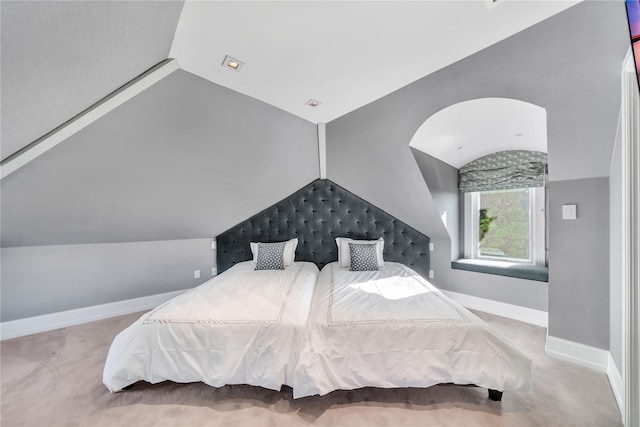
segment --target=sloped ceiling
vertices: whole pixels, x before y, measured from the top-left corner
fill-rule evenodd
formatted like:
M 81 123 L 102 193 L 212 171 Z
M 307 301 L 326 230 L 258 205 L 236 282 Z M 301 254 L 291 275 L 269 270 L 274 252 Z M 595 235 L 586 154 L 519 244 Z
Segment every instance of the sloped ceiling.
M 1 101 L 2 121 L 0 156 L 4 159 L 51 131 L 156 64 L 168 57 L 183 4 L 181 1 L 0 1 L 2 65 L 1 74 L 2 97 Z
M 500 0 L 391 2 L 227 1 L 2 1 L 2 131 L 1 158 L 5 159 L 72 118 L 135 77 L 168 57 L 175 57 L 183 69 L 216 83 L 280 108 L 312 122 L 328 122 L 394 91 L 401 87 L 516 33 L 573 5 L 575 1 L 549 2 Z M 239 74 L 220 66 L 226 53 L 246 62 Z M 304 104 L 312 97 L 322 102 L 316 109 Z
M 209 237 L 239 218 L 245 218 L 318 176 L 317 133 L 313 123 L 231 90 L 182 70 L 148 89 L 29 164 L 2 180 L 2 246 Z M 355 110 L 327 124 L 327 177 L 434 238 L 432 222 L 441 228 L 439 217 L 430 222 L 423 212 L 433 207 L 408 143 L 424 121 L 452 104 L 479 98 L 496 97 L 522 99 L 547 108 L 551 178 L 558 180 L 608 175 L 619 107 L 619 71 L 624 52 L 629 48 L 624 3 L 591 1 L 582 3 Z M 23 101 L 30 107 L 24 110 L 35 120 L 66 98 L 74 99 L 71 79 L 66 92 L 59 89 L 57 76 L 49 77 L 44 99 L 20 99 L 17 91 L 9 100 L 6 81 L 5 69 L 13 75 L 15 85 L 34 96 L 41 92 L 25 87 L 32 83 L 27 65 L 23 66 L 22 80 L 9 61 L 21 48 L 32 63 L 40 56 L 38 43 L 25 42 L 14 47 L 3 37 L 2 64 L 3 145 L 5 127 L 20 129 L 18 118 L 5 116 Z M 3 13 L 8 3 L 17 17 L 31 9 L 40 19 L 75 23 L 76 18 L 46 18 L 49 3 L 26 3 L 25 9 L 3 1 Z M 114 73 L 120 62 L 104 63 L 100 50 L 85 49 L 88 70 Z M 443 40 L 437 51 L 457 48 L 474 34 L 455 42 Z M 276 53 L 286 48 L 252 40 L 266 51 Z M 302 148 L 295 140 L 304 141 L 304 163 L 288 147 Z M 225 69 L 216 62 L 215 66 L 240 79 L 251 67 L 250 62 L 240 74 Z M 62 55 L 71 55 L 59 41 L 52 41 Z M 221 46 L 231 37 L 246 38 L 241 32 L 219 39 Z M 85 8 L 98 30 L 101 19 Z M 238 191 L 237 176 L 247 183 L 245 191 Z M 272 82 L 282 93 L 287 94 L 287 84 Z M 103 15 L 103 2 L 89 2 Z M 283 162 L 274 166 L 264 152 Z M 286 8 L 288 4 L 267 2 L 275 8 Z M 337 76 L 327 76 L 325 83 L 339 81 Z M 127 20 L 130 34 L 137 24 Z M 402 23 L 384 29 L 402 30 Z M 290 73 L 294 83 L 302 73 Z M 43 43 L 45 36 L 28 36 Z M 369 78 L 367 69 L 362 70 L 362 80 Z M 91 69 L 92 60 L 103 68 Z M 424 50 L 422 57 L 438 53 Z M 60 66 L 49 56 L 52 68 Z M 286 180 L 274 183 L 264 177 Z M 301 133 L 291 132 L 291 122 Z M 165 50 L 172 41 L 168 35 Z M 179 224 L 175 231 L 168 224 Z M 216 187 L 213 197 L 209 188 Z
M 249 2 L 189 1 L 185 4 L 170 54 L 178 60 L 182 68 L 211 81 L 258 99 L 313 122 L 328 122 L 527 28 L 574 5 L 576 1 L 548 1 L 475 0 L 471 1 L 293 1 L 287 2 L 265 1 Z M 221 66 L 226 54 L 245 62 L 241 72 L 236 72 Z M 312 97 L 322 103 L 315 109 L 304 104 Z

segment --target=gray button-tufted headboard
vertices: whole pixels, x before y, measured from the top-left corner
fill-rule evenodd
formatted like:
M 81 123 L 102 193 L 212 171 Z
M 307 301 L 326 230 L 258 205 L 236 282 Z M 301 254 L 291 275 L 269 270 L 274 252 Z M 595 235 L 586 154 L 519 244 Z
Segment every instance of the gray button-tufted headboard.
M 373 239 L 384 238 L 384 260 L 404 263 L 428 278 L 430 263 L 428 237 L 336 184 L 325 179 L 315 181 L 281 201 L 217 236 L 217 264 L 218 272 L 222 272 L 239 262 L 252 259 L 249 242 L 277 242 L 297 237 L 299 242 L 296 252 L 296 260 L 313 262 L 321 268 L 328 263 L 337 260 L 336 237 L 350 237 L 356 239 Z

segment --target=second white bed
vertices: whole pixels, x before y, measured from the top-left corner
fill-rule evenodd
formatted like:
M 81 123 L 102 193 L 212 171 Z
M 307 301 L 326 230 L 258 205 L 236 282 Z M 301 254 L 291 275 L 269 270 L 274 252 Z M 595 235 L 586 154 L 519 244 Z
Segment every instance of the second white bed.
M 316 286 L 308 324 L 308 339 L 301 354 L 293 386 L 295 398 L 319 394 L 323 395 L 338 389 L 353 389 L 368 386 L 387 388 L 404 387 L 427 387 L 441 383 L 471 384 L 496 390 L 526 390 L 530 388 L 531 362 L 524 354 L 496 333 L 478 317 L 445 296 L 426 280 L 405 265 L 386 261 L 380 271 L 365 271 L 353 272 L 332 262 L 322 269 Z

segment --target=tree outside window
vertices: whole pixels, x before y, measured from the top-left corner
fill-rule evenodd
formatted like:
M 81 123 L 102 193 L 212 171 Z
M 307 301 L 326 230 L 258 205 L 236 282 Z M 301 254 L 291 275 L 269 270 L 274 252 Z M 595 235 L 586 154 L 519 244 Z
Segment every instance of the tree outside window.
M 479 192 L 479 240 L 478 253 L 480 257 L 496 257 L 527 261 L 531 260 L 530 219 L 531 210 L 529 189 L 506 190 Z

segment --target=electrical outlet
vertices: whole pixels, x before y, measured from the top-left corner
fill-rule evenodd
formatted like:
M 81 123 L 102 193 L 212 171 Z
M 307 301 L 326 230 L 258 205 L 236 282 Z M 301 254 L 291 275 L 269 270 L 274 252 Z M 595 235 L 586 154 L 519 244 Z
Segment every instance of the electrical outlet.
M 200 270 L 194 270 L 194 279 L 199 279 L 200 277 Z
M 217 268 L 215 267 L 214 266 L 211 270 L 211 272 L 212 276 L 216 276 L 217 274 Z
M 433 270 L 429 270 L 429 278 L 432 279 L 434 278 L 434 272 Z
M 429 249 L 430 251 L 434 251 L 434 243 L 429 243 Z

